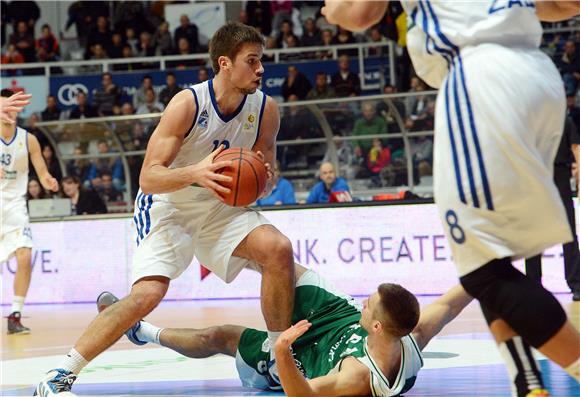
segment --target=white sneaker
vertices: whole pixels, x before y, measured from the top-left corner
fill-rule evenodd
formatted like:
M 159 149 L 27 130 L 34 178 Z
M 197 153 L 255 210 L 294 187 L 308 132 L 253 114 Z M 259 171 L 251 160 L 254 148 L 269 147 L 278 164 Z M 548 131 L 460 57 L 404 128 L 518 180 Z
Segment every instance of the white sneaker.
M 63 369 L 54 369 L 49 371 L 45 377 L 37 386 L 34 393 L 34 396 L 47 397 L 53 396 L 64 397 L 76 397 L 76 394 L 70 392 L 73 384 L 77 377 L 76 375 Z

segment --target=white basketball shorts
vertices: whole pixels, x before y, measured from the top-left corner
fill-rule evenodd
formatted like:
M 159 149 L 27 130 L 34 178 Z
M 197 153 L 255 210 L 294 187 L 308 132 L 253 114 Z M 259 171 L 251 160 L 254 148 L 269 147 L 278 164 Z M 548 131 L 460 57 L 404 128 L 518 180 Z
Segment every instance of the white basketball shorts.
M 549 247 L 572 239 L 563 205 L 553 181 L 553 162 L 563 131 L 566 106 L 562 80 L 551 60 L 539 50 L 508 48 L 496 45 L 486 44 L 461 50 L 439 91 L 436 104 L 434 161 L 435 199 L 460 277 L 497 258 L 511 257 L 515 259 L 536 255 Z
M 8 201 L 3 201 L 0 210 L 1 217 L 0 234 L 0 262 L 8 261 L 18 248 L 32 248 L 33 244 L 26 202 L 25 198 L 17 198 L 19 199 Z
M 257 264 L 246 259 L 232 256 L 234 250 L 251 231 L 260 226 L 270 224 L 262 215 L 252 209 L 227 206 L 219 201 L 206 189 L 194 187 L 187 187 L 171 194 L 147 195 L 139 191 L 135 204 L 134 223 L 136 227 L 136 239 L 137 247 L 134 252 L 132 264 L 132 283 L 146 276 L 163 276 L 174 280 L 189 266 L 195 254 L 199 262 L 227 283 L 231 282 L 244 267 L 256 268 Z

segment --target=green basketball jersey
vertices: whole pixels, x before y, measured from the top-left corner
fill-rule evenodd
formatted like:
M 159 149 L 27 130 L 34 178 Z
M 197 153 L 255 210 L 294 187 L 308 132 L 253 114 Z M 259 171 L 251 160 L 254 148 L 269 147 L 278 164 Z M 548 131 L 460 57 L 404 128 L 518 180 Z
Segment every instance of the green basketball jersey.
M 402 349 L 401 365 L 396 381 L 391 386 L 367 350 L 367 333 L 359 323 L 361 316 L 361 307 L 352 297 L 335 292 L 331 286 L 315 272 L 309 271 L 300 278 L 296 288 L 293 324 L 305 318 L 312 323 L 312 327 L 292 345 L 296 365 L 304 376 L 311 379 L 339 371 L 341 360 L 348 356 L 352 356 L 368 367 L 371 372 L 371 389 L 374 396 L 396 396 L 410 389 L 422 364 L 420 352 L 411 335 L 401 339 Z M 267 388 L 267 382 L 262 375 L 267 372 L 270 350 L 266 332 L 248 329 L 243 332 L 240 340 L 236 362 L 242 383 L 247 387 Z

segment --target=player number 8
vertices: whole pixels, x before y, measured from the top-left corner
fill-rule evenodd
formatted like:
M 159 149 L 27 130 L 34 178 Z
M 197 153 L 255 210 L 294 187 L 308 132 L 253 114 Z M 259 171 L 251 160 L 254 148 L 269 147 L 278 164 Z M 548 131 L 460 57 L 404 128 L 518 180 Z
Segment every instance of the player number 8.
M 462 244 L 465 242 L 466 238 L 464 230 L 459 226 L 457 214 L 452 210 L 448 210 L 445 217 L 447 223 L 450 228 L 450 233 L 453 240 L 458 244 Z

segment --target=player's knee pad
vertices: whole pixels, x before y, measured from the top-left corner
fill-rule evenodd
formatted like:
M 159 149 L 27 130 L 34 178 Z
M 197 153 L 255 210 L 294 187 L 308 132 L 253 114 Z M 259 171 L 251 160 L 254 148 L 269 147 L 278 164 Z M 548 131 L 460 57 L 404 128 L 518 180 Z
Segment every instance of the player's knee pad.
M 535 347 L 541 346 L 556 334 L 567 320 L 566 314 L 554 296 L 539 284 L 528 278 L 512 266 L 510 259 L 506 258 L 491 261 L 473 272 L 461 277 L 460 281 L 467 292 L 481 303 L 490 315 L 491 320 L 494 314 L 508 323 L 512 329 L 531 345 Z

